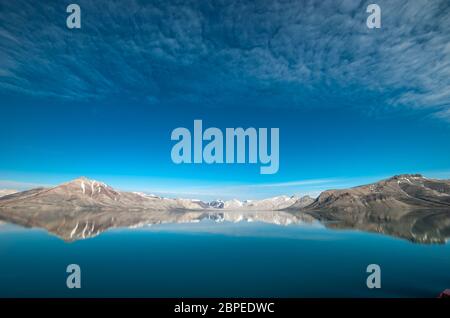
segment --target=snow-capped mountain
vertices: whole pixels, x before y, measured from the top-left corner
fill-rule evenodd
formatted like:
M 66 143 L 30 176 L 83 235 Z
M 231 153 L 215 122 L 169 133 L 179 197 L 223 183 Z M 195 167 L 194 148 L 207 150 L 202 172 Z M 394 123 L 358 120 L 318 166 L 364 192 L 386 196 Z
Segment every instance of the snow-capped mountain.
M 208 203 L 209 207 L 214 208 L 220 209 L 224 208 L 224 206 L 225 202 L 222 200 L 216 200 L 212 201 Z
M 17 193 L 0 198 L 0 208 L 28 209 L 55 210 L 73 209 L 110 210 L 118 209 L 123 210 L 135 210 L 146 209 L 159 210 L 194 209 L 202 209 L 206 206 L 201 202 L 193 200 L 179 199 L 169 199 L 138 193 L 118 191 L 102 182 L 81 177 L 79 178 L 52 188 L 39 188 Z
M 249 200 L 241 201 L 236 199 L 225 201 L 218 200 L 210 202 L 209 206 L 216 209 L 233 210 L 269 211 L 282 210 L 288 208 L 303 199 L 296 196 L 278 196 L 274 197 L 260 200 Z
M 226 201 L 218 200 L 207 203 L 199 200 L 178 198 L 165 198 L 140 192 L 129 192 L 119 191 L 100 181 L 89 179 L 85 177 L 81 177 L 71 181 L 52 188 L 39 188 L 12 194 L 2 197 L 0 201 L 0 207 L 6 208 L 25 209 L 61 210 L 68 209 L 112 210 L 116 209 L 125 210 L 138 210 L 142 209 L 163 210 L 192 210 L 215 209 L 235 210 L 268 211 L 281 210 L 290 207 L 301 199 L 295 196 L 281 196 L 260 200 L 250 200 L 242 201 L 235 199 Z
M 288 207 L 288 209 L 293 210 L 303 209 L 313 203 L 315 199 L 307 195 L 306 196 L 300 197 L 295 203 Z

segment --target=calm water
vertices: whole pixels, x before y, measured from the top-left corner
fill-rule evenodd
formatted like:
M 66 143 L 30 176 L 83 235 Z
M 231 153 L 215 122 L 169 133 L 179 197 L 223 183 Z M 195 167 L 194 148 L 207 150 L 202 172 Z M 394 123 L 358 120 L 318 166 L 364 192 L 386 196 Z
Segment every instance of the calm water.
M 160 225 L 137 229 L 121 229 L 109 230 L 96 237 L 68 243 L 40 229 L 25 229 L 14 225 L 0 224 L 0 297 L 7 297 L 184 297 L 354 297 L 435 297 L 443 290 L 450 287 L 450 244 L 440 245 L 422 245 L 386 236 L 355 231 L 339 231 L 327 229 L 318 224 L 281 226 L 259 223 L 215 223 L 211 221 L 203 221 L 199 223 L 187 224 Z M 366 286 L 366 266 L 372 263 L 380 264 L 382 272 L 382 289 L 369 291 Z M 78 290 L 66 289 L 66 266 L 72 263 L 80 264 L 82 272 L 82 288 Z

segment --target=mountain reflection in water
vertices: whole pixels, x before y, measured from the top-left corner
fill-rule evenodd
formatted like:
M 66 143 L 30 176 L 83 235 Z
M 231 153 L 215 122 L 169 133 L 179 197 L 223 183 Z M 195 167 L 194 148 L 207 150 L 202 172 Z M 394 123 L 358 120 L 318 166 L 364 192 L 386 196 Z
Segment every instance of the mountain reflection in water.
M 284 226 L 295 224 L 316 224 L 320 223 L 331 229 L 351 229 L 378 233 L 408 240 L 416 243 L 429 244 L 444 244 L 450 236 L 450 210 L 440 210 L 389 211 L 384 214 L 370 212 L 355 214 L 338 213 L 324 216 L 320 212 L 314 213 L 294 213 L 282 211 L 194 211 L 105 211 L 78 210 L 50 213 L 40 213 L 36 211 L 27 211 L 15 212 L 11 218 L 3 217 L 3 221 L 29 227 L 43 228 L 56 235 L 66 241 L 74 241 L 94 237 L 111 228 L 137 228 L 157 224 L 187 224 L 207 220 L 214 222 L 228 222 L 232 223 L 245 222 L 259 222 Z

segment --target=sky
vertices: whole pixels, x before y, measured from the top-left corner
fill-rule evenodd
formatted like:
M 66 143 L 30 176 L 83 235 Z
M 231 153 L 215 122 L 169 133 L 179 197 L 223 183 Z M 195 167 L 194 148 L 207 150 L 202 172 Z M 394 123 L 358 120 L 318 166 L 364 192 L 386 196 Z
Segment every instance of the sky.
M 284 194 L 317 194 L 326 189 L 354 186 L 402 173 L 419 173 L 438 178 L 450 178 L 450 3 L 445 0 L 402 0 L 376 1 L 382 11 L 382 29 L 368 29 L 366 7 L 374 1 L 345 0 L 337 1 L 261 0 L 187 0 L 139 1 L 135 0 L 63 1 L 0 0 L 0 188 L 25 189 L 41 185 L 50 186 L 82 176 L 101 180 L 119 189 L 202 199 L 231 198 L 251 199 Z M 171 159 L 171 131 L 179 126 L 193 130 L 194 119 L 202 119 L 204 127 L 233 128 L 280 128 L 280 167 L 277 174 L 261 176 L 258 164 L 207 164 L 175 165 Z M 77 2 L 81 8 L 81 29 L 67 29 L 66 5 Z

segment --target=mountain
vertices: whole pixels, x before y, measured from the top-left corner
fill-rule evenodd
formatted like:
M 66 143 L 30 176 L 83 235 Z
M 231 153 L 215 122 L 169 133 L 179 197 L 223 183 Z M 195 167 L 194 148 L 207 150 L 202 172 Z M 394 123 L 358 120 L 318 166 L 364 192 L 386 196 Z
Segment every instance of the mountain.
M 57 211 L 70 211 L 87 210 L 94 211 L 117 210 L 123 211 L 132 210 L 152 210 L 157 211 L 180 210 L 197 210 L 214 209 L 237 210 L 267 211 L 281 210 L 298 203 L 300 199 L 296 197 L 280 196 L 267 199 L 242 201 L 236 200 L 223 201 L 219 200 L 208 203 L 197 200 L 179 198 L 175 199 L 165 198 L 138 192 L 125 192 L 119 191 L 99 181 L 82 177 L 68 182 L 51 188 L 38 188 L 11 194 L 0 197 L 0 205 L 1 215 L 10 214 L 19 211 L 23 214 L 34 212 Z
M 294 203 L 287 208 L 289 210 L 303 209 L 313 203 L 315 200 L 311 197 L 307 195 L 297 199 Z
M 124 192 L 116 190 L 102 182 L 82 177 L 52 188 L 37 188 L 22 192 L 14 193 L 0 197 L 0 210 L 17 210 L 42 211 L 59 210 L 57 211 L 96 210 L 197 210 L 212 209 L 258 211 L 270 211 L 281 210 L 300 211 L 326 216 L 332 219 L 334 214 L 353 213 L 368 211 L 408 210 L 415 209 L 450 209 L 450 181 L 425 178 L 421 175 L 413 175 L 400 175 L 371 184 L 347 189 L 323 191 L 315 200 L 308 196 L 301 197 L 291 196 L 279 196 L 266 199 L 241 201 L 236 199 L 227 201 L 218 200 L 207 203 L 198 200 L 161 198 L 157 196 L 136 192 Z
M 246 201 L 244 205 L 246 209 L 257 210 L 267 210 L 265 211 L 281 210 L 291 206 L 298 201 L 299 198 L 295 196 L 286 196 L 282 195 L 284 196 L 279 196 L 271 198 L 261 200 L 251 201 Z
M 123 192 L 116 190 L 102 182 L 82 177 L 52 188 L 38 188 L 5 196 L 0 198 L 0 208 L 12 210 L 35 210 L 48 211 L 55 210 L 62 211 L 67 210 L 71 211 L 87 209 L 92 210 L 138 210 L 142 209 L 163 210 L 188 209 L 204 209 L 204 204 L 193 200 L 175 199 L 167 199 L 135 192 Z
M 306 198 L 299 198 L 295 196 L 278 196 L 274 197 L 260 200 L 248 200 L 242 201 L 235 199 L 226 201 L 218 200 L 210 202 L 209 205 L 211 208 L 229 210 L 237 210 L 266 211 L 271 211 L 282 210 L 287 208 Z
M 306 211 L 322 211 L 329 214 L 335 212 L 339 214 L 346 213 L 370 211 L 384 211 L 401 210 L 424 209 L 450 209 L 450 180 L 444 180 L 428 179 L 419 174 L 407 174 L 403 175 L 399 175 L 372 184 L 341 190 L 330 190 L 322 192 L 316 200 L 311 204 L 302 209 Z
M 225 202 L 222 200 L 215 200 L 208 203 L 208 205 L 209 207 L 219 209 L 225 208 L 224 207 Z

